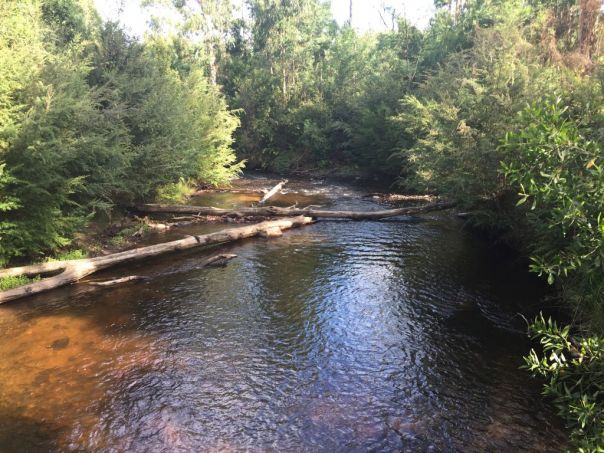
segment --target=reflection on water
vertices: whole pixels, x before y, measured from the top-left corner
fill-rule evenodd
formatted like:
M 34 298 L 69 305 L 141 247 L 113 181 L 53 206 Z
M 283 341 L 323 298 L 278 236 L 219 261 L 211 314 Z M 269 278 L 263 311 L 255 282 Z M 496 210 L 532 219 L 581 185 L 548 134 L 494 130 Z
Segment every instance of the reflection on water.
M 539 298 L 539 289 L 523 275 L 501 265 L 485 244 L 461 230 L 459 221 L 443 213 L 417 218 L 378 222 L 323 221 L 272 240 L 251 240 L 225 248 L 239 257 L 224 268 L 195 270 L 195 264 L 213 251 L 186 253 L 107 272 L 105 276 L 135 274 L 155 277 L 148 282 L 101 289 L 78 285 L 0 307 L 0 451 L 92 450 L 125 451 L 229 451 L 238 450 L 335 451 L 368 450 L 439 451 L 555 451 L 561 449 L 563 434 L 539 396 L 539 386 L 518 369 L 526 344 L 517 310 Z M 346 187 L 320 186 L 318 194 L 296 194 L 299 204 L 322 204 L 340 208 L 377 209 L 371 200 L 362 200 Z

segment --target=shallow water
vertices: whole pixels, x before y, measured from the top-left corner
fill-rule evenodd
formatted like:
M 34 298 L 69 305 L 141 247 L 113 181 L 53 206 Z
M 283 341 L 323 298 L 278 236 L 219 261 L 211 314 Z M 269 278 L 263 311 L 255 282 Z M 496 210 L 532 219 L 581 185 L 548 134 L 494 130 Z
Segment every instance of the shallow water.
M 539 385 L 517 368 L 527 347 L 520 307 L 535 305 L 542 289 L 515 264 L 501 258 L 487 244 L 463 230 L 461 221 L 446 212 L 379 222 L 322 221 L 271 240 L 253 239 L 219 249 L 239 256 L 225 268 L 194 269 L 197 262 L 217 249 L 183 253 L 107 272 L 94 278 L 136 274 L 155 277 L 150 282 L 100 289 L 80 284 L 0 307 L 0 450 L 9 452 L 61 450 L 144 451 L 466 451 L 561 451 L 564 436 L 552 412 L 541 399 Z M 302 182 L 287 184 L 294 193 L 274 200 L 274 204 L 322 205 L 329 208 L 376 209 L 382 207 L 350 187 Z M 214 194 L 195 202 L 217 206 L 236 206 L 241 195 Z M 223 224 L 176 230 L 150 239 L 159 241 L 189 233 L 221 229 Z

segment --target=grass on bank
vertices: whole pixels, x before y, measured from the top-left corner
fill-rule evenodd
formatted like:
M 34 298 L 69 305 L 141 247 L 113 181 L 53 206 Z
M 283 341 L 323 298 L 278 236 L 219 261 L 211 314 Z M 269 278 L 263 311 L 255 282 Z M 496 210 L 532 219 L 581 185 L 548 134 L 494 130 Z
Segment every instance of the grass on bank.
M 529 328 L 532 339 L 540 341 L 541 353 L 531 350 L 529 355 L 524 358 L 525 362 L 524 368 L 530 371 L 533 376 L 538 376 L 545 380 L 543 395 L 551 399 L 558 410 L 558 414 L 571 430 L 571 442 L 576 451 L 583 453 L 604 452 L 604 338 L 594 335 L 583 337 L 572 336 L 570 326 L 562 327 L 550 318 L 546 321 L 541 314 Z
M 0 291 L 4 291 L 19 287 L 31 283 L 38 281 L 41 279 L 39 276 L 32 278 L 25 276 L 11 276 L 9 277 L 0 278 Z

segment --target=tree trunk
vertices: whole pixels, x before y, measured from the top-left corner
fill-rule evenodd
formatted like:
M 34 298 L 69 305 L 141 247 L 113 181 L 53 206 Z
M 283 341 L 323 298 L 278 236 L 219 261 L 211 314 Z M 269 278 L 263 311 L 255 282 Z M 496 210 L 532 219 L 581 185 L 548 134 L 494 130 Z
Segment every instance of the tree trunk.
M 195 236 L 189 236 L 183 239 L 140 248 L 95 258 L 58 262 L 44 268 L 39 265 L 27 266 L 3 271 L 0 277 L 10 275 L 35 275 L 36 271 L 47 273 L 49 267 L 54 272 L 62 269 L 62 272 L 54 276 L 16 288 L 0 292 L 0 304 L 16 299 L 39 293 L 75 282 L 86 276 L 107 268 L 121 264 L 140 260 L 177 251 L 214 244 L 230 242 L 261 235 L 272 238 L 277 228 L 281 231 L 309 224 L 313 222 L 310 217 L 298 216 L 290 219 L 281 219 L 235 228 L 222 230 L 214 233 Z
M 579 50 L 584 56 L 591 58 L 593 52 L 594 38 L 596 27 L 600 13 L 601 6 L 601 0 L 580 0 L 579 3 L 580 8 L 579 31 Z
M 191 195 L 196 196 L 204 195 L 210 193 L 223 193 L 244 194 L 261 194 L 263 195 L 267 193 L 267 191 L 262 189 L 243 189 L 221 188 L 212 188 L 208 189 L 201 189 L 197 191 Z
M 263 196 L 263 198 L 259 201 L 259 205 L 263 204 L 272 197 L 279 192 L 282 188 L 282 187 L 289 181 L 285 180 L 279 183 L 275 186 Z
M 414 195 L 394 194 L 390 194 L 375 192 L 373 193 L 369 193 L 364 197 L 374 197 L 389 201 L 426 201 L 430 202 L 434 201 L 438 199 L 438 197 L 434 195 Z
M 285 217 L 290 216 L 306 216 L 316 218 L 344 218 L 358 220 L 377 220 L 385 218 L 407 215 L 412 215 L 434 211 L 448 209 L 454 206 L 454 203 L 442 202 L 437 202 L 415 207 L 406 207 L 388 210 L 370 211 L 340 211 L 320 210 L 309 208 L 299 208 L 265 207 L 225 209 L 210 207 L 204 207 L 180 205 L 174 205 L 148 204 L 137 207 L 140 212 L 149 213 L 161 213 L 190 214 L 235 217 L 262 217 L 281 216 Z
M 124 277 L 105 281 L 88 281 L 87 284 L 93 286 L 108 287 L 134 281 L 146 281 L 151 280 L 151 277 L 133 275 L 133 276 Z M 216 267 L 225 267 L 229 261 L 237 257 L 235 254 L 219 254 L 211 257 L 203 261 L 200 265 L 195 267 L 195 269 L 200 269 L 211 266 Z M 280 228 L 279 231 L 282 235 Z M 161 275 L 165 276 L 166 274 Z
M 146 281 L 150 278 L 141 276 L 133 275 L 135 276 L 131 276 L 105 281 L 90 281 L 85 283 L 92 286 L 107 287 L 118 285 L 124 283 L 135 281 Z

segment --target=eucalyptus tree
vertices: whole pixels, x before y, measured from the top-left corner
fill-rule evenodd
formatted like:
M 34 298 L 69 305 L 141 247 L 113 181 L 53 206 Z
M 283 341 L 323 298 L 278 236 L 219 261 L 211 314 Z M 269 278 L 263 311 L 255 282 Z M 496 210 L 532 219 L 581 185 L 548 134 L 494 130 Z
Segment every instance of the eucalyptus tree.
M 206 66 L 209 79 L 211 84 L 216 85 L 218 80 L 221 60 L 225 56 L 229 33 L 234 18 L 235 6 L 231 0 L 144 0 L 142 4 L 147 7 L 155 7 L 160 14 L 154 17 L 155 29 L 166 34 L 175 34 L 186 40 L 190 46 L 197 48 L 195 57 Z
M 316 0 L 287 1 L 283 0 L 254 0 L 249 2 L 250 17 L 245 27 L 247 45 L 230 49 L 238 53 L 244 46 L 247 51 L 238 55 L 234 53 L 230 56 L 241 63 L 231 65 L 231 69 L 239 71 L 228 75 L 240 81 L 232 98 L 233 106 L 242 109 L 242 128 L 238 135 L 239 139 L 238 147 L 244 156 L 259 164 L 268 164 L 282 170 L 293 167 L 306 160 L 320 160 L 325 151 L 325 135 L 322 128 L 329 123 L 329 113 L 324 102 L 326 85 L 324 77 L 326 64 L 326 54 L 335 37 L 337 26 L 331 17 L 328 5 Z

